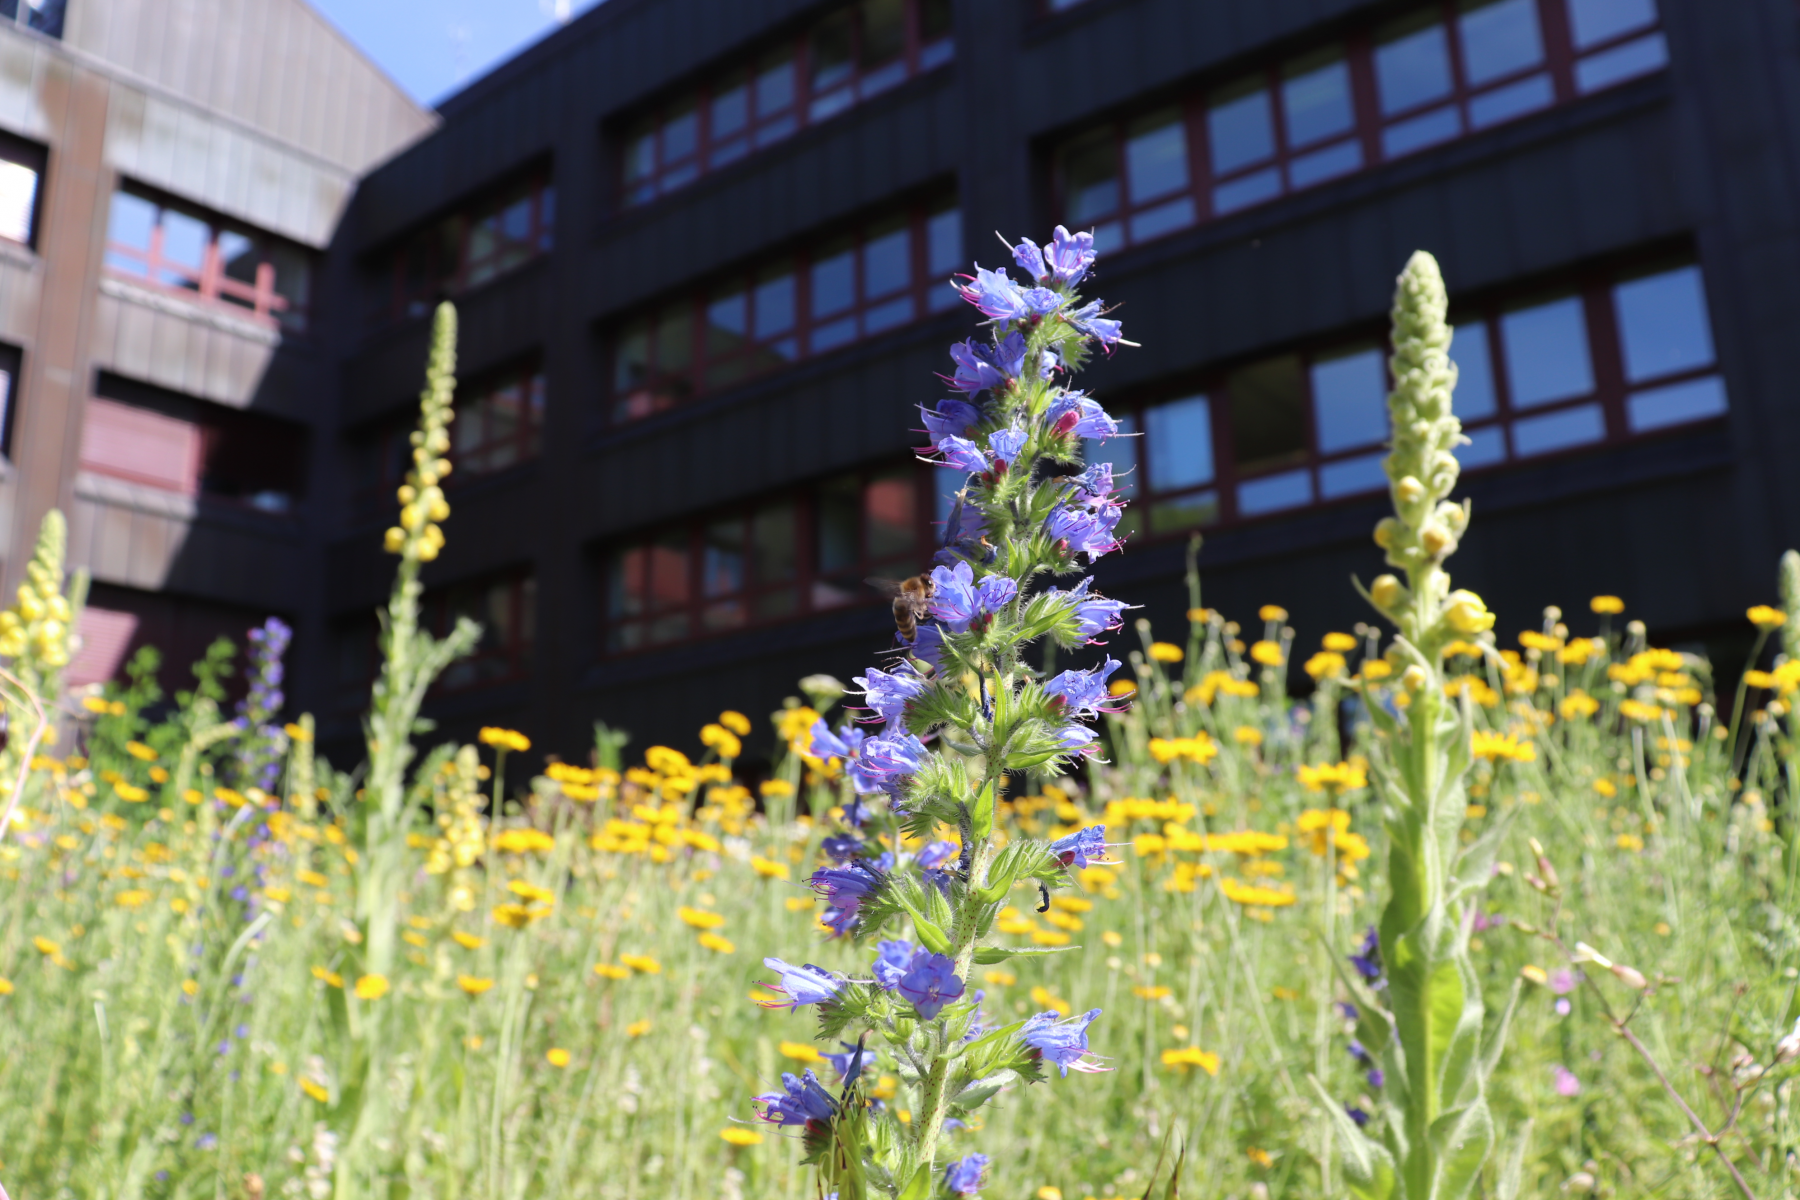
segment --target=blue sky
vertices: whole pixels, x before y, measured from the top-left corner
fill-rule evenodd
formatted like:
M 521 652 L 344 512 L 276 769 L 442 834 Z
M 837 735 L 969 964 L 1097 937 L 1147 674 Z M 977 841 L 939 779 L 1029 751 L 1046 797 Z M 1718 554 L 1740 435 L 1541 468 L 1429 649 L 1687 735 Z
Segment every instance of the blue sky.
M 422 104 L 433 105 L 558 26 L 561 17 L 578 15 L 601 0 L 310 0 L 310 2 Z

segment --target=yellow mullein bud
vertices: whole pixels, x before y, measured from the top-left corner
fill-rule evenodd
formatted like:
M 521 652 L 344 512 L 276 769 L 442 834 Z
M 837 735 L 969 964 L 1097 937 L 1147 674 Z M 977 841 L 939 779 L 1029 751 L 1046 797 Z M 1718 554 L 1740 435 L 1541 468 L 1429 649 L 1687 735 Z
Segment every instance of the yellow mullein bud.
M 1426 492 L 1425 486 L 1414 476 L 1408 475 L 1399 480 L 1394 486 L 1394 495 L 1401 504 L 1412 504 L 1423 498 Z
M 1387 612 L 1391 612 L 1403 605 L 1408 597 L 1408 590 L 1393 574 L 1383 574 L 1374 580 L 1370 588 L 1370 596 L 1377 607 Z
M 1490 630 L 1495 622 L 1495 615 L 1487 610 L 1485 604 L 1479 596 L 1465 589 L 1460 589 L 1451 593 L 1447 600 L 1443 615 L 1447 623 L 1458 633 L 1469 635 Z
M 1399 522 L 1394 517 L 1386 517 L 1378 522 L 1373 534 L 1373 540 L 1378 547 L 1384 550 L 1391 550 L 1401 529 Z
M 1433 559 L 1442 559 L 1455 551 L 1457 543 L 1455 536 L 1443 525 L 1434 519 L 1426 523 L 1420 534 L 1421 545 Z

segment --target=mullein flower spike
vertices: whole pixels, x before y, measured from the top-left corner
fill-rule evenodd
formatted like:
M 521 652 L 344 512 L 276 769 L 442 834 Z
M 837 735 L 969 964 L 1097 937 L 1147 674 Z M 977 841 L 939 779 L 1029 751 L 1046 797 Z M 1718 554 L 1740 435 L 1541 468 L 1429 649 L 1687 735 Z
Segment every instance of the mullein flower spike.
M 836 936 L 873 942 L 869 979 L 854 979 L 772 958 L 771 1007 L 817 1006 L 821 1038 L 865 1046 L 867 1062 L 904 1077 L 916 1098 L 878 1106 L 851 1079 L 837 1102 L 808 1077 L 785 1077 L 785 1090 L 756 1098 L 765 1121 L 804 1126 L 806 1152 L 821 1165 L 823 1191 L 858 1200 L 874 1193 L 974 1195 L 989 1163 L 977 1153 L 943 1167 L 937 1160 L 938 1140 L 1000 1091 L 1057 1072 L 1104 1070 L 1087 1043 L 1098 1008 L 1064 1022 L 1053 1012 L 993 1028 L 968 984 L 977 953 L 990 964 L 1015 951 L 984 943 L 1015 886 L 1043 896 L 1106 855 L 1105 828 L 1095 825 L 1054 842 L 996 839 L 995 808 L 1008 771 L 1054 772 L 1101 749 L 1090 723 L 1125 706 L 1106 686 L 1121 664 L 1113 658 L 1046 678 L 1027 661 L 1026 648 L 1046 638 L 1069 651 L 1095 644 L 1122 627 L 1126 603 L 1100 596 L 1080 568 L 1119 547 L 1123 508 L 1110 465 L 1082 462 L 1084 440 L 1115 437 L 1120 427 L 1095 398 L 1066 385 L 1096 345 L 1107 352 L 1124 343 L 1119 323 L 1074 290 L 1096 261 L 1091 235 L 1058 228 L 1050 243 L 1008 246 L 1024 281 L 981 266 L 954 285 L 987 319 L 990 335 L 956 342 L 943 382 L 954 395 L 921 406 L 928 462 L 964 472 L 915 621 L 881 663 L 858 676 L 864 707 L 835 730 L 818 720 L 802 744 L 824 778 L 837 780 L 840 828 L 827 831 L 809 883 L 827 902 L 821 920 Z M 961 838 L 907 850 L 942 826 L 956 828 Z M 934 753 L 933 741 L 955 748 L 955 756 Z
M 1387 686 L 1362 678 L 1365 709 L 1380 735 L 1371 741 L 1372 772 L 1386 810 L 1390 860 L 1382 918 L 1348 957 L 1359 986 L 1359 1002 L 1340 1009 L 1355 1035 L 1347 1050 L 1382 1098 L 1373 1111 L 1339 1104 L 1322 1080 L 1313 1080 L 1325 1115 L 1337 1124 L 1336 1147 L 1352 1191 L 1362 1200 L 1462 1200 L 1470 1194 L 1498 1137 L 1484 1091 L 1504 1047 L 1507 1015 L 1484 1035 L 1485 1006 L 1468 947 L 1478 905 L 1508 823 L 1502 818 L 1466 847 L 1461 836 L 1468 803 L 1462 784 L 1472 760 L 1472 718 L 1467 690 L 1454 700 L 1446 692 L 1440 666 L 1448 644 L 1492 629 L 1496 618 L 1474 592 L 1453 588 L 1444 565 L 1468 529 L 1469 506 L 1449 499 L 1460 471 L 1453 450 L 1465 441 L 1451 404 L 1457 369 L 1449 357 L 1453 331 L 1445 320 L 1449 300 L 1435 259 L 1415 252 L 1397 281 L 1392 314 L 1391 450 L 1384 463 L 1394 512 L 1375 527 L 1374 540 L 1405 578 L 1385 573 L 1372 582 L 1365 595 L 1398 629 L 1388 659 L 1397 668 Z

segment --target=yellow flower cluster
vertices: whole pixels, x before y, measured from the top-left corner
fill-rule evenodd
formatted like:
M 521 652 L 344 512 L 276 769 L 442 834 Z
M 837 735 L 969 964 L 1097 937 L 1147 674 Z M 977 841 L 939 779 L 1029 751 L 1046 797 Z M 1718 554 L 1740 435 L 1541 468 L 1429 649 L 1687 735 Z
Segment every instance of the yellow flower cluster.
M 1367 762 L 1357 755 L 1349 760 L 1334 764 L 1299 765 L 1295 770 L 1299 781 L 1307 790 L 1315 792 L 1331 789 L 1333 793 L 1340 796 L 1367 786 Z
M 482 744 L 499 749 L 522 753 L 528 751 L 532 745 L 528 737 L 517 731 L 498 727 L 483 727 L 478 734 L 478 739 Z
M 1345 809 L 1305 809 L 1296 820 L 1296 831 L 1305 837 L 1307 846 L 1315 856 L 1324 857 L 1333 846 L 1341 869 L 1352 874 L 1354 864 L 1369 857 L 1371 852 L 1365 839 L 1350 830 L 1351 816 Z
M 34 555 L 26 566 L 26 580 L 19 585 L 14 606 L 0 612 L 0 658 L 19 658 L 29 653 L 39 669 L 55 671 L 69 664 L 73 634 L 73 612 L 62 592 L 63 563 L 66 544 L 66 528 L 62 514 L 53 508 L 45 517 Z
M 1496 762 L 1503 759 L 1522 763 L 1535 762 L 1537 755 L 1535 747 L 1530 741 L 1521 741 L 1516 734 L 1477 730 L 1472 735 L 1472 753 L 1491 762 Z
M 1205 675 L 1200 682 L 1187 690 L 1183 699 L 1189 704 L 1197 704 L 1210 707 L 1219 693 L 1236 698 L 1253 699 L 1261 695 L 1260 686 L 1250 680 L 1239 678 L 1224 670 L 1214 670 Z
M 1219 747 L 1207 733 L 1199 731 L 1193 737 L 1168 739 L 1162 738 L 1150 738 L 1148 745 L 1149 754 L 1160 764 L 1166 765 L 1179 759 L 1203 765 L 1219 754 Z

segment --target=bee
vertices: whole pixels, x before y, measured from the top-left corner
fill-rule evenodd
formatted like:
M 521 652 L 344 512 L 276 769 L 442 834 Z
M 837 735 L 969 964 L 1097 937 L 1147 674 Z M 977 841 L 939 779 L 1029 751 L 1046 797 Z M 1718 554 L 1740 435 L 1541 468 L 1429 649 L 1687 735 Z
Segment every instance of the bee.
M 929 574 L 920 574 L 901 581 L 896 581 L 880 578 L 871 578 L 866 581 L 879 591 L 892 597 L 892 613 L 899 635 L 909 644 L 915 641 L 917 636 L 917 622 L 927 615 L 929 602 L 935 592 Z

